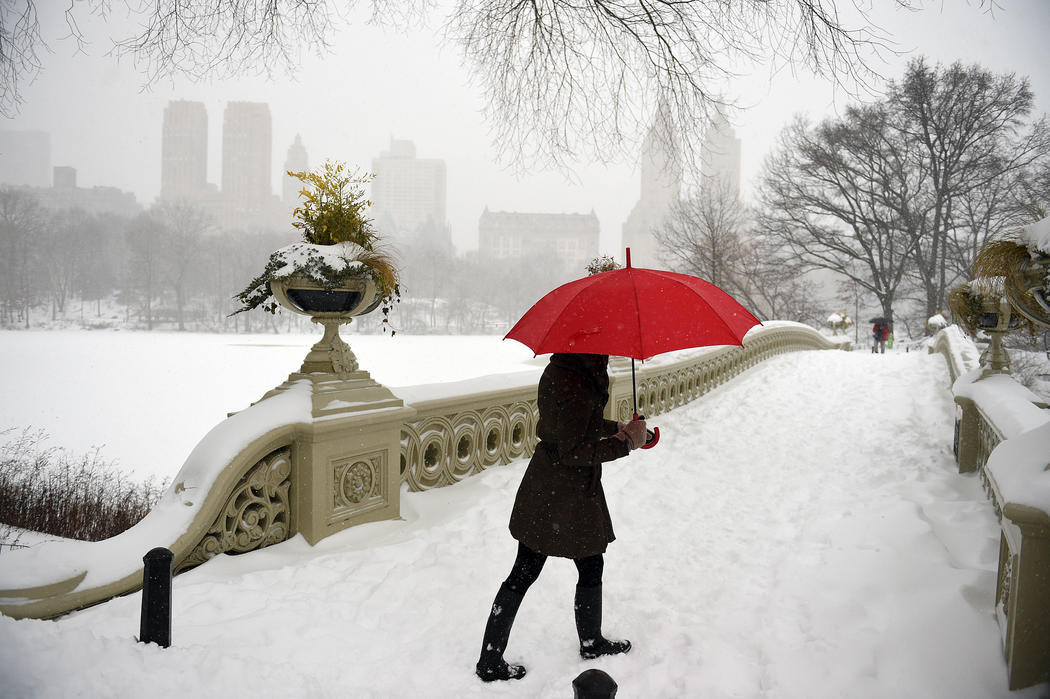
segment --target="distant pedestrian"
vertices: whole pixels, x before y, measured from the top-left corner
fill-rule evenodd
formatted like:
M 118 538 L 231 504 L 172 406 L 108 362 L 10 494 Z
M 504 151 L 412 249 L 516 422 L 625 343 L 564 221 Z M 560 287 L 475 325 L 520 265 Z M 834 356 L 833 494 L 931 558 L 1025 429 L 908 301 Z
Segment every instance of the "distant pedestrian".
M 875 322 L 872 332 L 873 338 L 872 353 L 885 353 L 887 342 L 891 334 L 891 327 L 889 322 L 880 319 Z
M 615 537 L 601 481 L 602 463 L 620 458 L 647 442 L 647 429 L 643 418 L 622 424 L 602 417 L 609 395 L 608 359 L 607 355 L 554 353 L 540 380 L 537 401 L 539 416 L 536 432 L 540 439 L 519 487 L 510 520 L 510 533 L 518 542 L 518 553 L 509 576 L 502 583 L 492 605 L 475 673 L 484 681 L 519 679 L 525 675 L 525 667 L 508 664 L 503 657 L 515 616 L 526 592 L 538 577 L 549 555 L 574 560 L 580 576 L 575 591 L 575 618 L 580 644 L 580 654 L 584 659 L 629 652 L 630 641 L 606 639 L 601 632 L 603 552 Z

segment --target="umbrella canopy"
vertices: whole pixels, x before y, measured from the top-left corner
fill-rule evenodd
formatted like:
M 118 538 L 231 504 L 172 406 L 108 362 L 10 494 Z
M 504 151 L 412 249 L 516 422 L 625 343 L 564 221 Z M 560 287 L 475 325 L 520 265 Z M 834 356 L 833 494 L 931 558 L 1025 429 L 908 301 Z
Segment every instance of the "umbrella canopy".
M 874 323 L 887 323 L 888 319 L 882 316 L 878 316 L 873 318 L 869 320 L 869 322 Z
M 631 267 L 628 248 L 627 267 L 593 275 L 563 285 L 546 294 L 519 320 L 505 337 L 524 343 L 537 354 L 557 352 L 616 355 L 642 360 L 662 353 L 685 348 L 718 345 L 741 345 L 745 332 L 761 322 L 729 295 L 716 286 L 698 277 L 666 271 Z
M 504 338 L 520 341 L 538 354 L 560 352 L 614 355 L 632 358 L 632 389 L 637 417 L 634 361 L 674 350 L 713 345 L 741 345 L 745 332 L 761 322 L 733 298 L 718 287 L 698 277 L 666 271 L 632 267 L 628 247 L 625 268 L 595 274 L 563 285 L 548 293 L 529 309 Z M 646 446 L 653 446 L 660 437 L 656 428 L 654 437 Z

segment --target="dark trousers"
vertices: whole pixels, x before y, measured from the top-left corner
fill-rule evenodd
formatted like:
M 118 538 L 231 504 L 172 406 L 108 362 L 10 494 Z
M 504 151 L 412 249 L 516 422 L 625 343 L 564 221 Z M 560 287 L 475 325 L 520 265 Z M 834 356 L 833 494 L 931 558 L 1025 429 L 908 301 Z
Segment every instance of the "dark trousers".
M 486 627 L 477 669 L 482 677 L 506 678 L 499 674 L 507 670 L 503 656 L 518 609 L 526 592 L 538 578 L 548 557 L 529 548 L 519 542 L 518 552 L 510 574 L 502 584 L 494 600 Z M 602 554 L 574 560 L 579 573 L 577 588 L 577 610 L 580 594 L 600 597 L 604 562 Z M 594 637 L 600 634 L 600 611 L 595 617 L 599 631 Z
M 504 583 L 507 588 L 519 595 L 524 595 L 528 589 L 538 578 L 545 564 L 548 557 L 544 554 L 539 553 L 519 542 L 518 552 L 510 574 Z M 601 584 L 604 562 L 602 553 L 593 556 L 577 559 L 573 559 L 579 574 L 578 587 L 593 587 Z

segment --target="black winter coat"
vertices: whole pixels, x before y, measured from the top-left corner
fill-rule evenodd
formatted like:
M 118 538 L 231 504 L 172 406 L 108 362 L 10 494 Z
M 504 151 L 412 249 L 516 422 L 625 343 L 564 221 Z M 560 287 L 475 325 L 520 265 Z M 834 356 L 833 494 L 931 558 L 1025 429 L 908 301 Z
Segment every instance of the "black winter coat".
M 580 558 L 603 553 L 615 537 L 601 482 L 601 464 L 627 455 L 629 450 L 626 442 L 611 436 L 618 432 L 617 422 L 604 419 L 603 412 L 609 397 L 606 355 L 554 354 L 539 381 L 537 434 L 540 440 L 519 487 L 510 520 L 511 535 L 533 550 L 551 556 Z

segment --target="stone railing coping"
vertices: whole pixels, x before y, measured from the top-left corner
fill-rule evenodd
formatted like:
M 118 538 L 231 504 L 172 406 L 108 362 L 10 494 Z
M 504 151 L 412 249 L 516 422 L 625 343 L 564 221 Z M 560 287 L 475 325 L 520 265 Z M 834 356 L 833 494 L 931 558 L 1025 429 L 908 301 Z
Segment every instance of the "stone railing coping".
M 941 351 L 948 360 L 950 368 L 969 366 L 968 370 L 953 378 L 952 391 L 957 399 L 972 401 L 979 414 L 1002 439 L 989 455 L 984 471 L 1004 510 L 1013 504 L 1050 514 L 1050 412 L 1045 401 L 1007 374 L 994 374 L 981 379 L 982 370 L 972 358 L 977 353 L 974 343 L 954 324 L 939 332 L 931 343 L 930 352 Z
M 1006 504 L 1004 508 L 1004 515 L 1011 519 L 1011 505 L 1019 505 L 1042 513 L 1042 523 L 1050 526 L 1050 418 L 1040 426 L 1003 441 L 993 450 L 985 467 Z M 1031 520 L 1031 513 L 1025 518 Z
M 1002 435 L 1004 439 L 1010 439 L 1044 424 L 1050 421 L 1050 413 L 1045 408 L 1047 404 L 1035 394 L 1008 375 L 1000 374 L 992 375 L 980 380 L 982 369 L 977 368 L 959 377 L 952 386 L 953 394 L 957 397 L 968 398 L 974 401 L 979 408 Z
M 979 363 L 980 352 L 971 339 L 956 325 L 951 325 L 937 332 L 928 345 L 928 351 L 932 353 L 941 352 L 946 358 L 951 378 L 953 382 L 961 376 L 978 367 Z
M 527 370 L 506 374 L 497 374 L 456 381 L 392 388 L 392 392 L 407 404 L 421 410 L 427 410 L 439 404 L 445 405 L 458 402 L 473 402 L 480 399 L 497 398 L 500 394 L 513 393 L 530 387 L 535 390 L 542 367 L 532 370 Z

